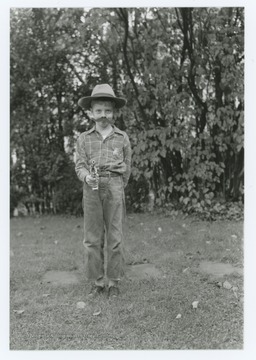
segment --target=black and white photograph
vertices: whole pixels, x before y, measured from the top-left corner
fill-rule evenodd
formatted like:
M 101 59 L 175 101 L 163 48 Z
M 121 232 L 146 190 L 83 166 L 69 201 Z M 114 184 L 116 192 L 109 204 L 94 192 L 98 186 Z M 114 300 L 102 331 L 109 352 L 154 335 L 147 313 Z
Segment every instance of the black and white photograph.
M 246 192 L 255 190 L 255 180 L 250 161 L 255 153 L 252 145 L 253 131 L 249 124 L 255 116 L 249 112 L 253 99 L 251 84 L 255 73 L 246 70 L 256 66 L 252 49 L 254 45 L 247 37 L 251 16 L 247 1 L 229 2 L 182 2 L 108 4 L 85 2 L 14 2 L 5 6 L 8 44 L 4 49 L 10 60 L 5 67 L 8 91 L 7 116 L 1 120 L 8 132 L 3 163 L 8 179 L 2 189 L 8 200 L 1 217 L 8 229 L 2 239 L 7 263 L 4 280 L 7 303 L 7 350 L 8 355 L 53 353 L 59 358 L 59 351 L 74 351 L 82 356 L 133 356 L 144 357 L 167 356 L 221 356 L 245 359 L 253 357 L 252 348 L 253 334 L 247 322 L 256 311 L 250 305 L 256 301 L 252 278 L 254 263 L 250 262 L 256 244 L 251 244 L 250 225 L 254 225 L 252 211 L 253 195 Z

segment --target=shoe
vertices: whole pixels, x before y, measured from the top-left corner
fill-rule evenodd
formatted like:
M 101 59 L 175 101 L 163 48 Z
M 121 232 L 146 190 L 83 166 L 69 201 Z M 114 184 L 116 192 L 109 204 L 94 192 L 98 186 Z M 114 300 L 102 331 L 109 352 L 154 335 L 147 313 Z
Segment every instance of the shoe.
M 103 293 L 105 289 L 106 288 L 102 286 L 98 286 L 94 285 L 94 287 L 93 285 L 88 296 L 91 297 L 95 297 L 99 295 L 103 294 Z
M 116 297 L 120 294 L 119 288 L 115 286 L 112 286 L 108 288 L 108 296 L 109 298 Z

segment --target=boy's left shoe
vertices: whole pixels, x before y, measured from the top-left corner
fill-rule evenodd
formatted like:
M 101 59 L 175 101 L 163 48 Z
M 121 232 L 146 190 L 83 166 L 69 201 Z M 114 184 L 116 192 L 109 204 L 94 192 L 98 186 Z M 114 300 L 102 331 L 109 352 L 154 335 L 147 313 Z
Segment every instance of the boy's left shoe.
M 119 288 L 115 286 L 112 286 L 108 288 L 108 296 L 109 298 L 116 297 L 120 294 L 120 292 Z

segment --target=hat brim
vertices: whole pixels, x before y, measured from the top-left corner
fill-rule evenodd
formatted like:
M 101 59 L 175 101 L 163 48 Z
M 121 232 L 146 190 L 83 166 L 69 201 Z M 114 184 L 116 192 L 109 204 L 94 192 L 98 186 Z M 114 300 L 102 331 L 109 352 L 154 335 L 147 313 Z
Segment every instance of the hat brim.
M 84 109 L 89 110 L 91 107 L 91 102 L 94 100 L 101 100 L 112 101 L 115 103 L 115 107 L 118 109 L 122 108 L 126 103 L 126 99 L 118 97 L 114 97 L 105 95 L 102 95 L 98 96 L 92 96 L 84 97 L 79 99 L 78 104 L 80 106 Z

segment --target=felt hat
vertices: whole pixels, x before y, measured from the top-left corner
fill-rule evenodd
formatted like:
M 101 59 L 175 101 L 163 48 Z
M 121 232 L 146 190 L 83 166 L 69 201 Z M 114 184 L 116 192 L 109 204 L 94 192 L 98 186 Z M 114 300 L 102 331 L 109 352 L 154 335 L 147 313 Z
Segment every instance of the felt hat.
M 126 103 L 125 99 L 120 97 L 116 97 L 114 92 L 110 85 L 106 84 L 100 84 L 95 86 L 90 96 L 80 98 L 78 102 L 78 105 L 87 110 L 89 110 L 91 105 L 91 101 L 94 100 L 104 99 L 105 100 L 109 100 L 113 101 L 118 109 L 123 107 Z

